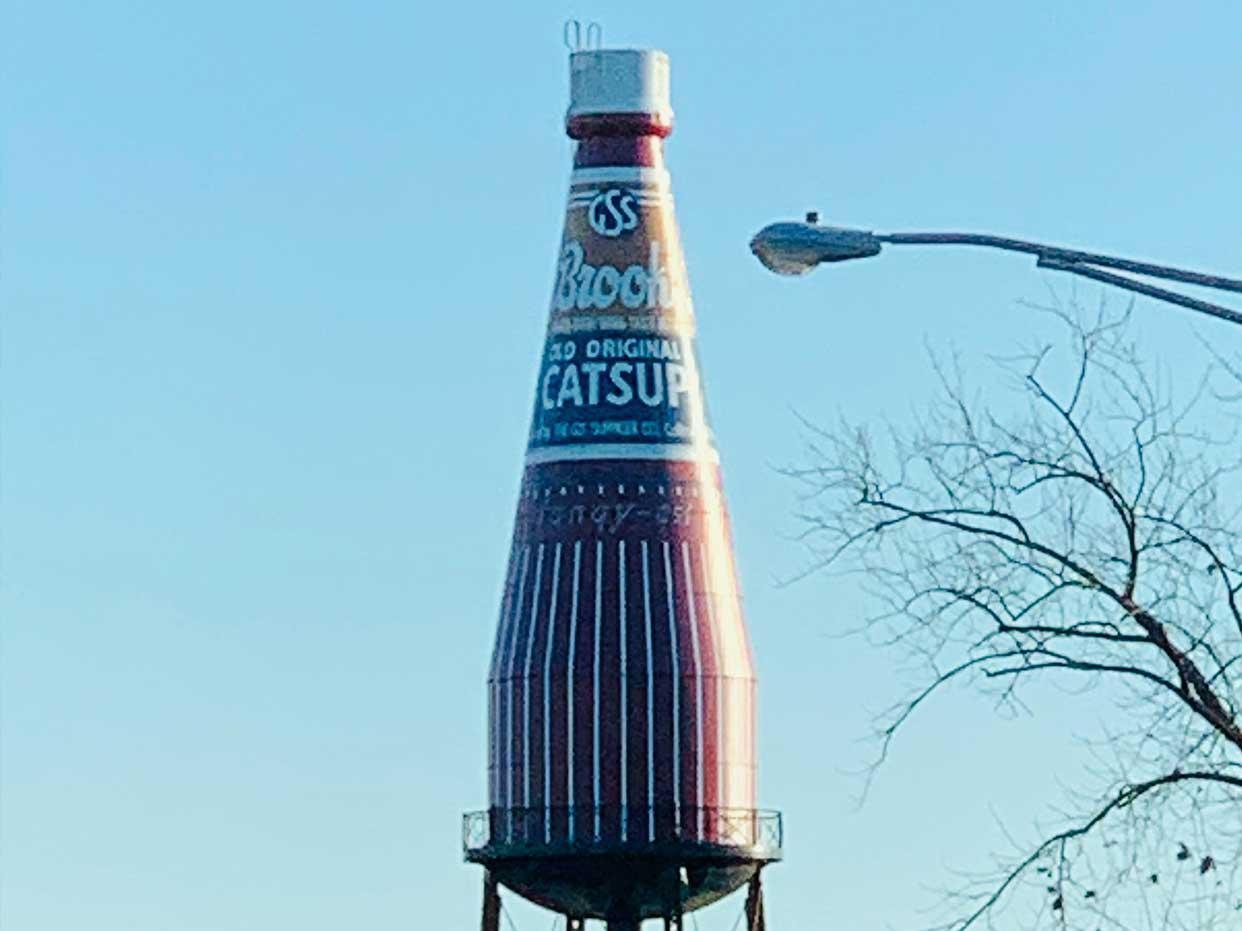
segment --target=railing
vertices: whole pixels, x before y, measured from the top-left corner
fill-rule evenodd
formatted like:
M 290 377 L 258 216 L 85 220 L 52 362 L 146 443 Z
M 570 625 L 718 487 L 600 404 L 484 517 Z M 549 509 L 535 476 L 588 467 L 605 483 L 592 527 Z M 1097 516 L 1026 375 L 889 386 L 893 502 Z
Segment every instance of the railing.
M 463 818 L 463 849 L 466 859 L 485 859 L 490 856 L 541 855 L 669 846 L 704 850 L 741 849 L 760 859 L 779 859 L 783 840 L 783 826 L 780 812 L 738 808 L 637 807 L 629 806 L 576 806 L 502 809 L 466 813 Z

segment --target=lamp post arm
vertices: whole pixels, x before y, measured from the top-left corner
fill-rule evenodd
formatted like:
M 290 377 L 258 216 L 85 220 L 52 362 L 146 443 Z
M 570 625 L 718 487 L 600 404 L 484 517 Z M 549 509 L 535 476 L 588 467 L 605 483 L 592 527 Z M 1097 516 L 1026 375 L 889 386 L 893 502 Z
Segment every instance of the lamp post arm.
M 983 246 L 1030 254 L 1064 263 L 1087 264 L 1118 269 L 1136 274 L 1178 281 L 1205 287 L 1242 293 L 1242 280 L 1207 274 L 1199 272 L 1075 250 L 1004 237 L 979 234 L 949 232 L 945 233 L 904 233 L 876 234 L 875 238 L 884 243 L 901 244 L 955 244 Z
M 1142 282 L 1127 276 L 1114 274 L 1089 265 L 1041 258 L 1037 262 L 1038 267 L 1068 272 L 1187 308 L 1237 324 L 1242 326 L 1242 313 L 1227 307 Z
M 1242 293 L 1242 280 L 1093 253 L 1084 252 L 999 236 L 965 233 L 916 233 L 874 234 L 875 241 L 888 244 L 935 245 L 974 245 L 1034 255 L 1039 267 L 1068 272 L 1162 300 L 1242 325 L 1242 312 L 1165 289 L 1122 275 L 1112 274 L 1101 269 L 1110 268 L 1144 276 L 1171 280 L 1211 289 Z

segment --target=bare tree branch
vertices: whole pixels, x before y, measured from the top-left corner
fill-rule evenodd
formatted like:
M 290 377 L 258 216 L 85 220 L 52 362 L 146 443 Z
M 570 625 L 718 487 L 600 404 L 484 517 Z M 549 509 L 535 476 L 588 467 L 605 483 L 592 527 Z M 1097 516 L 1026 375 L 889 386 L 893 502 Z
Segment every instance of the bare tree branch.
M 1024 708 L 1023 684 L 1049 677 L 1075 685 L 1075 696 L 1100 688 L 1127 725 L 1113 740 L 1114 789 L 1107 796 L 1084 792 L 1069 826 L 1052 831 L 993 879 L 992 887 L 947 928 L 966 929 L 993 914 L 1014 886 L 1033 872 L 1046 878 L 1038 908 L 1057 927 L 1124 927 L 1140 913 L 1151 927 L 1208 927 L 1229 897 L 1242 910 L 1242 892 L 1220 886 L 1242 868 L 1242 735 L 1236 679 L 1242 660 L 1242 415 L 1209 403 L 1242 399 L 1242 356 L 1197 371 L 1188 399 L 1177 400 L 1167 381 L 1151 375 L 1127 335 L 1128 313 L 1087 315 L 1057 306 L 1045 309 L 1068 329 L 1065 344 L 1047 342 L 996 363 L 1016 403 L 971 401 L 958 365 L 932 360 L 940 390 L 913 429 L 891 428 L 884 444 L 856 425 L 827 431 L 807 422 L 807 463 L 787 471 L 802 488 L 801 537 L 812 556 L 803 574 L 832 568 L 859 573 L 878 607 L 864 628 L 879 645 L 903 649 L 927 671 L 924 681 L 877 723 L 877 768 L 915 712 L 949 682 L 972 681 L 1004 707 Z M 1175 825 L 1197 825 L 1206 866 L 1196 877 L 1179 873 L 1176 887 L 1158 888 L 1161 871 L 1142 862 L 1161 855 L 1153 839 Z M 1099 832 L 1123 814 L 1128 855 L 1117 857 Z M 1135 803 L 1158 796 L 1181 805 L 1175 822 Z M 1226 818 L 1208 818 L 1212 806 L 1225 806 Z M 1233 389 L 1220 390 L 1216 369 Z

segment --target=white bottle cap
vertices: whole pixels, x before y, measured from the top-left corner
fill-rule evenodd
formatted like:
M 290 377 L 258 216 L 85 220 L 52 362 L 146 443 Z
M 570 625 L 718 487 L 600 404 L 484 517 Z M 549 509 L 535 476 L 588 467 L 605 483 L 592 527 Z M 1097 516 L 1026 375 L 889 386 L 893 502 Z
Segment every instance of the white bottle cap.
M 673 114 L 670 101 L 668 56 L 664 51 L 643 49 L 598 49 L 572 52 L 570 56 L 570 103 L 566 120 L 581 116 L 607 114 L 650 114 L 661 124 L 671 126 Z

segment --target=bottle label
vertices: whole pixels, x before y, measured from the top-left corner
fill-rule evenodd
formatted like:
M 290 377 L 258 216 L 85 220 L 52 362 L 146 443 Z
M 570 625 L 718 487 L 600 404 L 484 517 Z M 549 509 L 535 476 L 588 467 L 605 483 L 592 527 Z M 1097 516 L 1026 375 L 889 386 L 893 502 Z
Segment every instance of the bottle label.
M 694 347 L 694 317 L 665 171 L 622 167 L 574 171 L 550 309 L 550 322 L 536 389 L 528 461 L 588 458 L 715 459 Z

